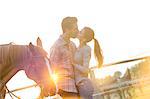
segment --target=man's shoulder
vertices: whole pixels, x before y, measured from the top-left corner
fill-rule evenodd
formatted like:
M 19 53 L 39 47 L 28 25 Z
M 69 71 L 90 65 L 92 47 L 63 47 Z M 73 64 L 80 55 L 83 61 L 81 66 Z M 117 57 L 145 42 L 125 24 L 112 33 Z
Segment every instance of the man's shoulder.
M 62 43 L 61 39 L 58 38 L 54 43 L 52 46 L 55 47 L 59 47 L 63 44 Z
M 51 47 L 50 50 L 50 54 L 56 51 L 57 50 L 59 50 L 61 45 L 60 42 L 60 40 L 58 38 Z

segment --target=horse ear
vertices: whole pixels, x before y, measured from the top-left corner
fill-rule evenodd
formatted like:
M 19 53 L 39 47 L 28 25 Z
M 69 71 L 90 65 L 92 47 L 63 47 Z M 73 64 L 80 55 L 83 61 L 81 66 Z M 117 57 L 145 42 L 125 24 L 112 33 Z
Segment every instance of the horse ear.
M 30 47 L 33 46 L 32 42 L 30 42 L 29 45 Z
M 31 41 L 29 44 L 29 50 L 33 53 L 31 54 L 35 54 L 35 47 L 32 43 Z
M 37 46 L 43 48 L 41 39 L 40 38 L 39 36 L 36 41 Z
M 29 48 L 32 49 L 34 48 L 34 44 L 33 46 L 32 42 L 29 43 Z

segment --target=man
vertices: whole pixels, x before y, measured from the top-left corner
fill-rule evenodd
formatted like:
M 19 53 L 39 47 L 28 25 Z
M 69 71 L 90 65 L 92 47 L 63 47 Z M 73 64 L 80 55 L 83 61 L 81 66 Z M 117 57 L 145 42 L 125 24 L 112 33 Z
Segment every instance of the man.
M 74 73 L 73 66 L 73 59 L 76 48 L 75 44 L 69 40 L 71 39 L 69 38 L 74 38 L 76 37 L 78 32 L 79 32 L 77 24 L 77 18 L 75 17 L 67 17 L 65 18 L 64 18 L 61 25 L 62 25 L 63 34 L 59 37 L 59 38 L 54 44 L 51 49 L 50 53 L 50 57 L 51 67 L 54 73 L 58 76 L 58 81 L 57 79 L 56 85 L 58 89 L 58 94 L 64 99 L 78 99 L 78 94 L 77 89 L 75 83 Z

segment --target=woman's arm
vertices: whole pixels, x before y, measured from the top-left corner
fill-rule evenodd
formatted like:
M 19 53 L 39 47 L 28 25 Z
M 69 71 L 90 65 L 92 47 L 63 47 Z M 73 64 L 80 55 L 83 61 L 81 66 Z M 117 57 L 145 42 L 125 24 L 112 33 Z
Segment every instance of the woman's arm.
M 89 64 L 91 57 L 91 48 L 88 46 L 86 46 L 83 50 L 82 54 L 83 62 L 82 64 L 84 65 L 81 65 L 75 64 L 75 69 L 76 69 L 82 73 L 85 74 L 85 73 L 89 73 L 90 69 L 89 68 Z
M 75 68 L 75 70 L 77 70 L 84 74 L 87 74 L 89 72 L 89 68 L 85 67 L 81 66 L 83 65 L 74 64 Z

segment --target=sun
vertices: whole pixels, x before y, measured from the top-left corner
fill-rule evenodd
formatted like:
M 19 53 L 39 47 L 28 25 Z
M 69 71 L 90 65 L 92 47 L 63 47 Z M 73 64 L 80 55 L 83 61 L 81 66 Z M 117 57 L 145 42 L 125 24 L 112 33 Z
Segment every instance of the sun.
M 56 84 L 58 80 L 58 75 L 54 73 L 52 75 L 52 79 L 53 79 Z

